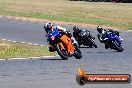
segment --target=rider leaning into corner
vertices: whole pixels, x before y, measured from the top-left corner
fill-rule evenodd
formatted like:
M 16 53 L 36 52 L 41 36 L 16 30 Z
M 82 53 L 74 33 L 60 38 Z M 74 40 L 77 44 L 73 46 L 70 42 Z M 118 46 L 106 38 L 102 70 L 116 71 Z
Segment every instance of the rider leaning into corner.
M 106 39 L 107 41 L 106 34 L 107 32 L 111 32 L 117 35 L 121 40 L 122 42 L 123 38 L 122 40 L 121 38 L 118 31 L 115 31 L 111 29 L 104 29 L 103 27 L 99 26 L 97 26 L 98 35 L 97 36 L 101 43 L 105 43 Z M 106 46 L 105 45 L 105 47 L 106 47 Z
M 94 39 L 96 38 L 94 37 L 90 34 L 90 31 L 86 30 L 82 30 L 80 29 L 76 26 L 74 26 L 73 31 L 73 35 L 76 40 L 81 36 L 78 35 L 82 32 L 80 31 L 85 31 L 86 33 L 85 37 L 86 36 L 90 36 L 89 35 Z
M 56 28 L 60 31 L 64 33 L 69 37 L 72 39 L 72 43 L 75 44 L 77 44 L 76 40 L 75 40 L 73 36 L 72 38 L 72 33 L 71 35 L 70 31 L 67 31 L 66 28 L 64 28 L 60 26 L 54 26 L 53 23 L 46 23 L 44 27 L 45 30 L 48 36 L 51 32 L 52 34 L 52 31 Z M 54 52 L 55 50 L 54 46 L 53 46 L 51 42 L 50 44 L 50 42 L 47 38 L 47 42 L 48 40 L 50 47 L 49 45 L 49 50 L 50 52 Z M 73 54 L 73 52 L 70 52 L 70 54 Z

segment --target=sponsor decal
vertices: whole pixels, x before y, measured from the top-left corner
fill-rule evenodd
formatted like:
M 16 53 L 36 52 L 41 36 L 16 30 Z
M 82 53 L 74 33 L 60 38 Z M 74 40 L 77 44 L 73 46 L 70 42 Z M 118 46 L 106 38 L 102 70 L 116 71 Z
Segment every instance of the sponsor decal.
M 107 84 L 105 83 L 113 84 L 118 83 L 118 84 L 122 83 L 120 84 L 126 83 L 130 83 L 131 79 L 131 76 L 128 74 L 87 74 L 83 68 L 79 67 L 78 70 L 76 77 L 76 80 L 79 85 L 82 85 L 92 83 L 90 84 L 95 83 L 93 84 L 98 83 L 96 84 L 104 83 Z

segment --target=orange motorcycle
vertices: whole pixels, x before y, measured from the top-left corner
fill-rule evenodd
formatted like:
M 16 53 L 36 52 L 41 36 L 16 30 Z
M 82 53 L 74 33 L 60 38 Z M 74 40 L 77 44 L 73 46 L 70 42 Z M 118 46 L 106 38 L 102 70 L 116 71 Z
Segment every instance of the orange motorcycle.
M 78 44 L 73 44 L 73 40 L 66 34 L 60 31 L 56 28 L 57 29 L 54 29 L 50 34 L 49 32 L 48 39 L 51 44 L 55 49 L 58 53 L 60 57 L 64 60 L 65 60 L 69 59 L 67 58 L 73 56 L 77 59 L 81 59 L 82 57 L 81 51 L 80 50 L 77 45 Z

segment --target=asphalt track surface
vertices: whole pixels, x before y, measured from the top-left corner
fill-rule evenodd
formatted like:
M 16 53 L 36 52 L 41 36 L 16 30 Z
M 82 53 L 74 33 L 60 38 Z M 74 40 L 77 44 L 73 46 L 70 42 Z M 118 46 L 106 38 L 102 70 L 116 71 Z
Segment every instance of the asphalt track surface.
M 73 59 L 75 58 L 70 58 L 67 60 L 63 60 L 62 61 L 60 57 L 46 58 L 35 59 L 17 60 L 1 60 L 0 63 L 0 88 L 132 88 L 132 84 L 87 84 L 83 86 L 78 85 L 76 82 L 76 75 L 78 66 L 82 66 L 89 74 L 94 74 L 98 73 L 103 74 L 103 73 L 107 74 L 111 73 L 116 74 L 124 73 L 132 75 L 132 32 L 123 30 L 119 30 L 122 38 L 124 39 L 123 45 L 125 50 L 122 52 L 117 52 L 113 50 L 108 49 L 108 50 L 105 49 L 103 44 L 99 43 L 100 42 L 96 38 L 96 42 L 98 46 L 98 48 L 81 48 L 82 54 L 83 54 L 83 58 L 79 60 Z M 24 42 L 28 42 L 47 45 L 45 34 L 43 27 L 43 26 L 45 22 L 36 22 L 19 20 L 6 18 L 7 17 L 1 17 L 0 20 L 0 36 L 1 40 L 2 38 L 19 41 Z M 89 29 L 95 38 L 97 34 L 95 28 L 86 27 Z M 72 29 L 74 25 L 68 25 L 62 24 L 62 26 L 67 28 L 68 30 Z M 81 28 L 85 29 L 87 28 L 79 26 Z

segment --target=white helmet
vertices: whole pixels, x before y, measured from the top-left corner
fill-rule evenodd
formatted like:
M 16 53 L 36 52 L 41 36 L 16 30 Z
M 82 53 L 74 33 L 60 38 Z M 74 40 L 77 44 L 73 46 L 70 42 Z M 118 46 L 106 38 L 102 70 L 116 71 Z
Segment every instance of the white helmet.
M 48 28 L 51 28 L 53 25 L 53 23 L 46 23 L 46 25 L 44 25 Z
M 101 33 L 103 32 L 103 28 L 101 26 L 97 26 L 97 30 L 100 34 Z
M 48 34 L 48 30 L 49 31 L 52 29 L 53 25 L 52 23 L 46 23 L 44 27 L 45 30 Z

